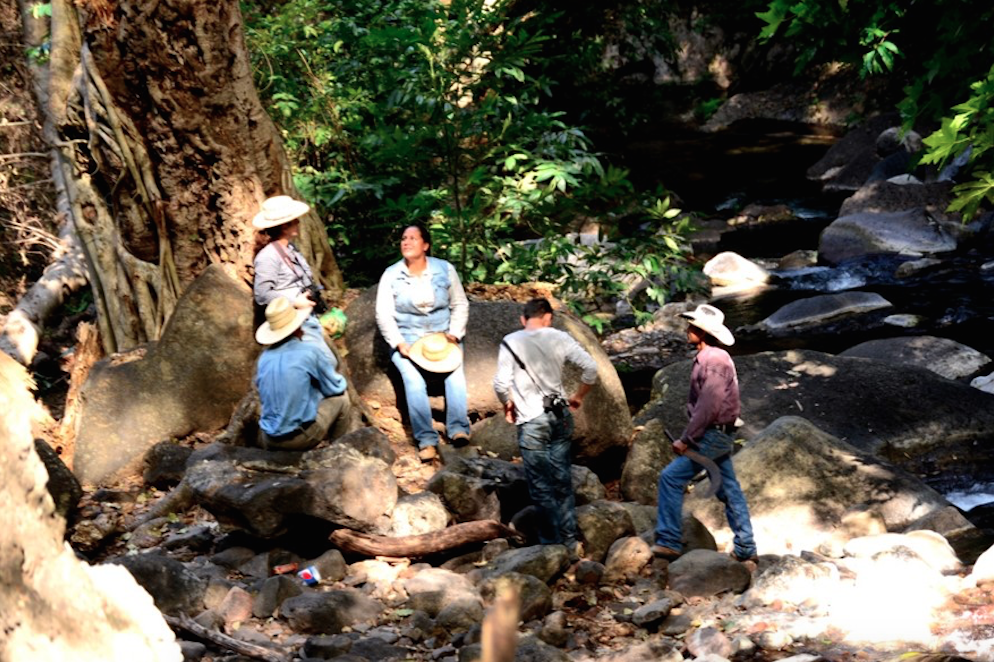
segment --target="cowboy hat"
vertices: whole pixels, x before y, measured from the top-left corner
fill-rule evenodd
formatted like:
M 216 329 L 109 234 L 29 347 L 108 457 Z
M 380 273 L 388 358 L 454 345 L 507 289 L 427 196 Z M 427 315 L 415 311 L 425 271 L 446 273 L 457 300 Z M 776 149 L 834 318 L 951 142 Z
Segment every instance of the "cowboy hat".
M 418 339 L 410 347 L 408 357 L 417 365 L 430 372 L 445 373 L 454 371 L 462 362 L 462 352 L 458 345 L 449 341 L 444 333 L 432 333 Z
M 728 347 L 733 345 L 735 341 L 732 333 L 724 324 L 724 314 L 716 307 L 706 304 L 701 304 L 692 312 L 681 313 L 680 317 L 687 319 L 692 325 L 706 332 Z
M 261 209 L 254 217 L 252 223 L 254 227 L 261 230 L 287 223 L 300 217 L 307 213 L 310 209 L 309 205 L 286 195 L 280 195 L 267 198 L 263 203 Z
M 266 321 L 257 330 L 255 336 L 258 343 L 265 345 L 273 344 L 287 337 L 298 329 L 312 312 L 310 308 L 298 309 L 285 297 L 277 297 L 266 306 L 265 313 Z

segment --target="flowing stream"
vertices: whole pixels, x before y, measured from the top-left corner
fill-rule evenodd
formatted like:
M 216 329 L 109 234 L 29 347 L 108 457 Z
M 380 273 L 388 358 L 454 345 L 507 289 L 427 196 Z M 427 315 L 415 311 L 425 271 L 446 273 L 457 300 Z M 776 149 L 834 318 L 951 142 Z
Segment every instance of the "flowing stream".
M 710 253 L 730 249 L 771 269 L 782 256 L 799 249 L 816 250 L 821 231 L 834 219 L 845 195 L 822 194 L 820 185 L 805 178 L 806 170 L 822 157 L 837 137 L 804 125 L 764 122 L 743 122 L 724 132 L 710 135 L 671 128 L 624 147 L 624 163 L 641 183 L 660 182 L 680 196 L 681 207 L 725 220 L 750 203 L 789 206 L 798 220 L 726 234 Z M 733 330 L 757 323 L 791 301 L 821 294 L 856 290 L 877 293 L 895 305 L 890 312 L 916 316 L 920 321 L 913 329 L 884 324 L 864 326 L 858 323 L 822 334 L 809 333 L 781 339 L 738 332 L 734 355 L 801 347 L 835 354 L 866 340 L 907 335 L 932 335 L 955 340 L 994 358 L 994 268 L 982 268 L 991 258 L 975 251 L 962 251 L 944 257 L 940 266 L 906 278 L 895 277 L 897 266 L 911 258 L 893 255 L 859 258 L 834 267 L 817 266 L 787 271 L 773 270 L 774 284 L 759 293 L 722 299 L 718 302 Z M 965 510 L 994 500 L 994 484 L 977 484 L 966 476 L 943 485 L 947 498 Z

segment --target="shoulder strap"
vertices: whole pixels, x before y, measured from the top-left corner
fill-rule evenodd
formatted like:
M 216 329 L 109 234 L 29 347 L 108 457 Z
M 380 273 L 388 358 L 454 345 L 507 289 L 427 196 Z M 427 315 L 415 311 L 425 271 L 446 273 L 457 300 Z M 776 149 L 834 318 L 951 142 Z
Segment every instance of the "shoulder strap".
M 539 382 L 532 373 L 528 367 L 514 351 L 506 340 L 502 340 L 501 343 L 510 353 L 521 369 L 525 371 L 525 372 L 533 382 L 541 395 L 545 397 L 546 395 Z
M 299 264 L 296 264 L 296 260 L 291 261 L 291 260 L 279 241 L 274 241 L 273 244 L 275 249 L 297 278 L 299 280 L 303 282 L 305 274 L 302 269 L 299 269 Z

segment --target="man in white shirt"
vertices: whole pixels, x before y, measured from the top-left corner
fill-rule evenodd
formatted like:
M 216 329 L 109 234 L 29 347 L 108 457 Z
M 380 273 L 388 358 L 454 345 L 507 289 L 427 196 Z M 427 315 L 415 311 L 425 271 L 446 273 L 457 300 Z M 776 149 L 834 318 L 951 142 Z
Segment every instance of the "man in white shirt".
M 571 411 L 577 410 L 596 381 L 596 363 L 574 338 L 562 331 L 552 328 L 553 311 L 547 299 L 537 298 L 526 303 L 521 320 L 524 329 L 505 336 L 499 351 L 497 371 L 493 381 L 495 391 L 504 408 L 506 420 L 517 425 L 518 439 L 532 500 L 542 514 L 538 537 L 541 544 L 561 544 L 567 547 L 572 562 L 578 558 L 578 548 L 574 493 L 572 485 L 570 450 L 573 422 Z M 581 381 L 575 393 L 566 399 L 562 382 L 562 368 L 567 360 L 582 369 Z

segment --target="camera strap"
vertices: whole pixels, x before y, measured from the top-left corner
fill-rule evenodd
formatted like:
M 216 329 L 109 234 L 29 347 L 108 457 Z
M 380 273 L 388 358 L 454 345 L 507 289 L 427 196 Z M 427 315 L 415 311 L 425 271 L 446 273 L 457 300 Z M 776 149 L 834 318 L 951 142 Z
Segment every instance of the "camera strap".
M 538 390 L 540 395 L 544 398 L 548 396 L 547 395 L 542 388 L 539 382 L 528 367 L 519 357 L 505 340 L 501 340 L 501 345 L 505 347 L 510 353 L 520 368 L 525 371 L 525 372 L 533 382 Z
M 303 283 L 306 273 L 300 266 L 295 257 L 292 261 L 278 240 L 273 242 L 273 243 L 276 250 L 284 261 L 290 268 L 294 275 Z M 308 287 L 310 283 L 304 283 L 304 287 Z

